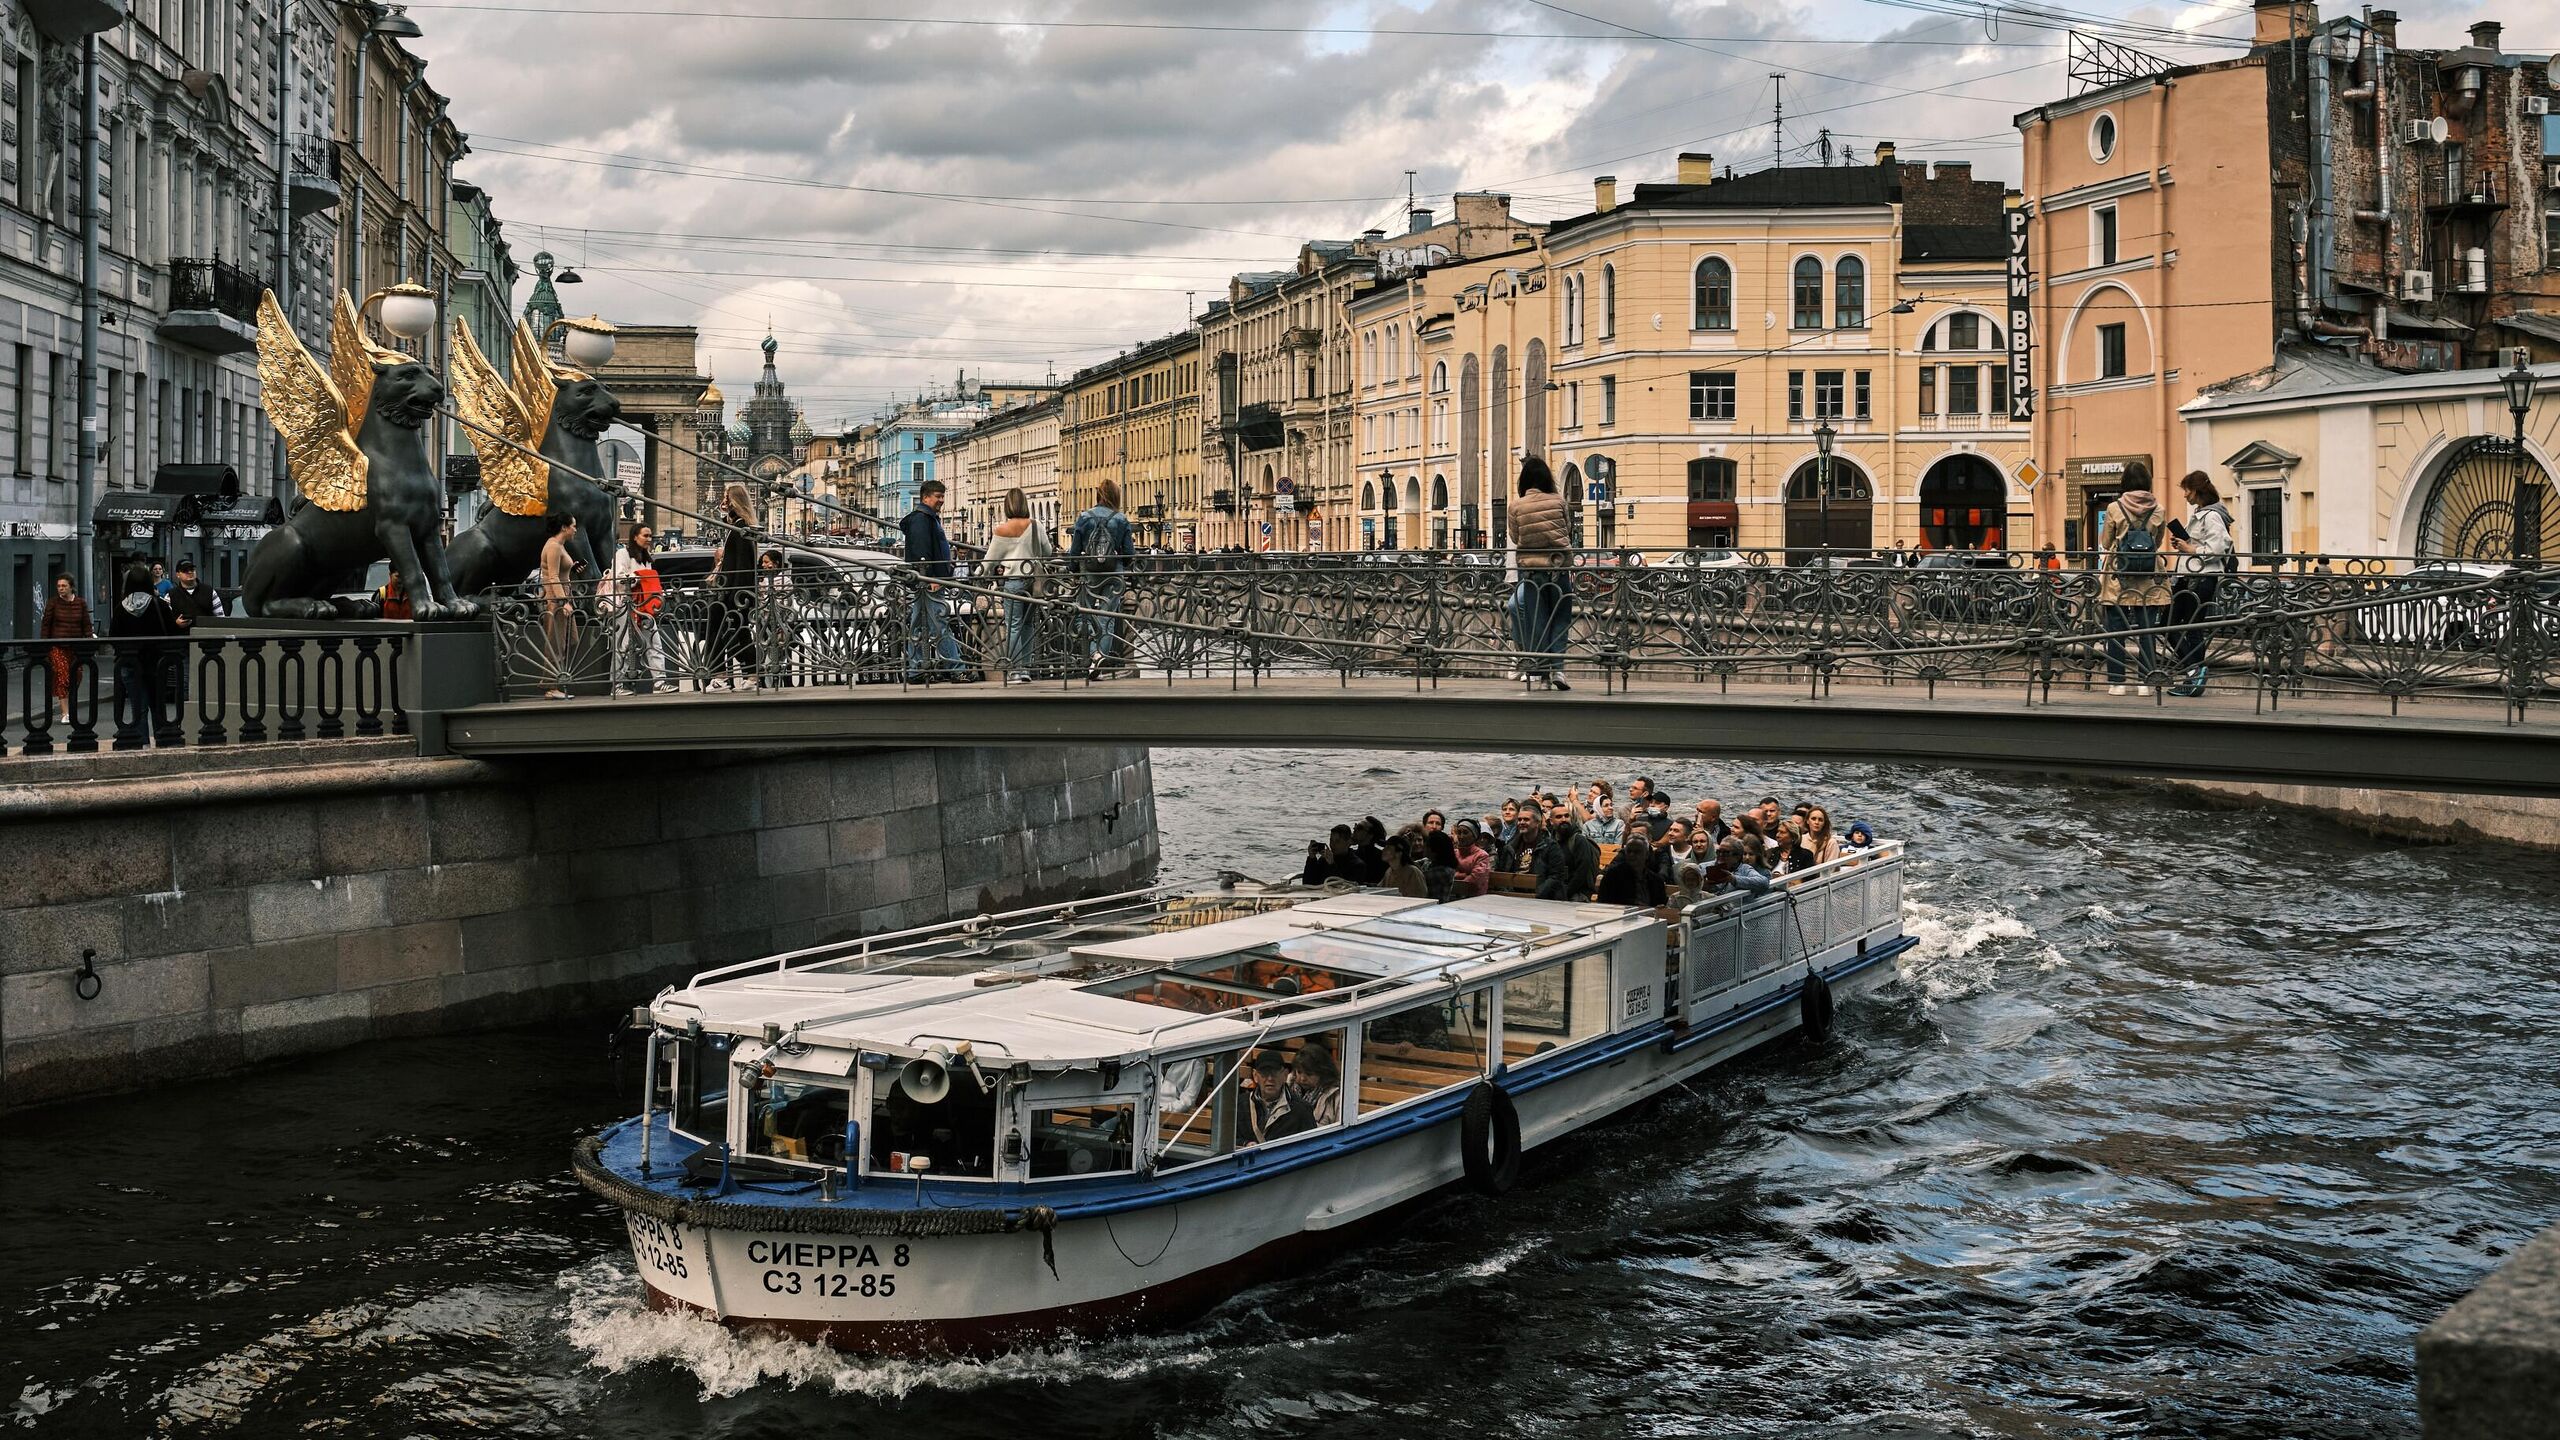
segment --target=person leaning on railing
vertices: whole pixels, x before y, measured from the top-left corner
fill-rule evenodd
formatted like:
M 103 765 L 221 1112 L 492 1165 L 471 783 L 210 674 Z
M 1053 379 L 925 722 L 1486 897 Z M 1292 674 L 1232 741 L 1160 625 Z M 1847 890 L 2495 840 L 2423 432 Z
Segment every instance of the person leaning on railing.
M 2139 671 L 2135 676 L 2137 694 L 2150 694 L 2147 678 L 2158 666 L 2156 628 L 2164 622 L 2170 594 L 2166 549 L 2169 537 L 2146 469 L 2129 466 L 2123 491 L 2101 514 L 2097 541 L 2101 566 L 2100 598 L 2107 635 L 2103 645 L 2110 694 L 2125 694 L 2127 663 L 2125 632 L 2136 631 Z
M 2231 516 L 2210 477 L 2200 469 L 2183 476 L 2181 486 L 2189 513 L 2172 531 L 2174 545 L 2183 555 L 2171 590 L 2170 624 L 2192 627 L 2202 621 L 2217 595 L 2222 577 L 2236 569 L 2236 551 L 2231 532 Z M 2186 677 L 2170 693 L 2183 696 L 2201 695 L 2209 675 L 2205 659 L 2210 633 L 2199 628 L 2174 635 L 2177 667 Z
M 1006 684 L 1026 684 L 1032 680 L 1036 653 L 1036 620 L 1032 596 L 1038 573 L 1057 553 L 1046 531 L 1033 522 L 1027 494 L 1017 486 L 1008 490 L 1002 500 L 1002 516 L 983 555 L 987 573 L 999 579 L 1005 596 L 1003 606 L 1006 630 Z
M 1520 580 L 1513 607 L 1514 649 L 1522 655 L 1522 679 L 1541 680 L 1557 691 L 1570 689 L 1563 676 L 1563 658 L 1572 618 L 1570 526 L 1552 474 L 1544 460 L 1532 455 L 1523 460 L 1517 482 L 1518 495 L 1508 512 L 1508 527 L 1520 568 Z

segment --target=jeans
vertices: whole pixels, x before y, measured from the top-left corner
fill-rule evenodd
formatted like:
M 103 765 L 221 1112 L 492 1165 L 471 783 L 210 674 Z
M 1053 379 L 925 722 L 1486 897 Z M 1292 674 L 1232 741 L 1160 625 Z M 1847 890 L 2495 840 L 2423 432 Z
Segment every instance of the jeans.
M 1125 604 L 1125 584 L 1115 577 L 1093 582 L 1089 587 L 1083 604 L 1094 613 L 1086 616 L 1086 648 L 1095 669 L 1115 668 L 1122 663 L 1123 637 L 1120 616 Z
M 930 589 L 920 587 L 915 591 L 911 611 L 906 673 L 912 678 L 935 670 L 957 672 L 963 667 L 960 647 L 948 623 L 946 603 Z
M 1031 582 L 1028 577 L 1013 577 L 1002 582 L 1006 598 L 1003 603 L 1007 639 L 1006 668 L 1011 674 L 1028 674 L 1032 671 L 1036 648 L 1036 612 L 1030 600 Z
M 113 749 L 145 748 L 152 743 L 162 693 L 168 677 L 163 656 L 120 653 L 115 658 L 116 697 L 115 702 L 116 731 Z
M 1560 671 L 1572 621 L 1571 577 L 1566 571 L 1556 570 L 1542 576 L 1525 571 L 1515 594 L 1512 615 L 1514 649 L 1526 655 L 1552 655 L 1555 662 L 1543 668 L 1549 672 Z
M 2144 684 L 2158 665 L 2158 637 L 2146 629 L 2164 623 L 2164 607 L 2155 605 L 2106 605 L 2104 609 L 2104 622 L 2108 635 L 2104 645 L 2108 683 L 2112 686 L 2126 683 L 2126 643 L 2122 636 L 2127 631 L 2143 628 L 2145 632 L 2136 637 L 2141 674 L 2137 679 Z
M 2171 625 L 2196 624 L 2211 605 L 2218 591 L 2220 576 L 2206 574 L 2180 576 L 2174 582 L 2169 612 Z M 2177 669 L 2189 674 L 2204 664 L 2211 632 L 2196 630 L 2175 636 Z
M 658 642 L 654 620 L 633 610 L 626 610 L 619 619 L 614 650 L 613 683 L 618 686 L 641 689 L 645 692 L 655 688 L 660 665 L 657 650 Z

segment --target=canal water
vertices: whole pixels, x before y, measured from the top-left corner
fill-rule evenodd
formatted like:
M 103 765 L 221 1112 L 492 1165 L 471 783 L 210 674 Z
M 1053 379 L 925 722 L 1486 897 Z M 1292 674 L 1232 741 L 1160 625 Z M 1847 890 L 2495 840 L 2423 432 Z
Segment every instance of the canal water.
M 632 1104 L 635 1056 L 607 1050 L 605 1024 L 389 1044 L 243 1077 L 52 1109 L 7 1120 L 0 1397 L 16 1430 L 56 1436 L 967 1437 L 1086 1436 L 2411 1436 L 2413 1333 L 2534 1230 L 2560 1217 L 2559 861 L 2496 848 L 2375 842 L 2313 820 L 2229 812 L 2145 791 L 1895 770 L 1449 757 L 1160 753 L 1156 760 L 1168 872 L 1285 871 L 1334 818 L 1484 808 L 1504 792 L 1648 772 L 1677 796 L 1813 798 L 1915 843 L 1908 925 L 1922 943 L 1889 986 L 1846 1007 L 1832 1044 L 1779 1046 L 1619 1123 L 1542 1152 L 1512 1196 L 1446 1200 L 1388 1239 L 1237 1299 L 1183 1331 L 966 1363 L 871 1362 L 644 1311 L 618 1226 L 566 1176 L 569 1142 Z

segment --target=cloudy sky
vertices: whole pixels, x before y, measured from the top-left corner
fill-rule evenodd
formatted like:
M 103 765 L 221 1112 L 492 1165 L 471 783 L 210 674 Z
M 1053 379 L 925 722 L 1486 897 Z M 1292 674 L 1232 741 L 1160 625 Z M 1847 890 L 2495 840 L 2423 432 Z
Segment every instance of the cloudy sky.
M 1532 219 L 1587 211 L 1593 174 L 1664 180 L 1683 149 L 1756 170 L 1773 161 L 1772 72 L 1784 72 L 1787 164 L 1817 163 L 1818 131 L 1862 161 L 1879 139 L 1896 140 L 1903 158 L 1970 159 L 1981 175 L 2016 180 L 2014 113 L 2065 94 L 2062 25 L 2076 19 L 2178 61 L 2232 53 L 2251 20 L 2242 0 L 2187 5 L 2095 0 L 2035 11 L 1940 0 L 1846 0 L 1713 4 L 1671 0 L 1215 0 L 849 0 L 533 0 L 523 3 L 412 1 L 431 75 L 474 147 L 458 173 L 490 190 L 520 262 L 547 248 L 586 277 L 563 300 L 618 322 L 697 324 L 713 371 L 734 396 L 753 378 L 767 322 L 783 346 L 783 376 L 821 430 L 967 372 L 1003 381 L 1059 376 L 1176 327 L 1238 270 L 1287 266 L 1300 240 L 1398 228 L 1407 179 L 1445 215 L 1452 190 L 1502 190 Z M 2438 0 L 2401 0 L 2404 44 L 2456 44 L 2474 10 Z M 2529 14 L 2514 8 L 2508 48 L 2560 42 Z

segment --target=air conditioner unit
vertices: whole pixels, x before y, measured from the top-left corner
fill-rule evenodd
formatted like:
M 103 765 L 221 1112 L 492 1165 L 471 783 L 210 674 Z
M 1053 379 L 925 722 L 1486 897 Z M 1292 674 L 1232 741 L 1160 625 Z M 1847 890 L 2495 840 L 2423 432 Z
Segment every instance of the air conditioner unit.
M 2404 300 L 2416 302 L 2434 300 L 2434 276 L 2431 271 L 2423 269 L 2412 269 L 2403 272 L 2401 294 Z
M 2412 145 L 2424 145 L 2435 143 L 2433 121 L 2421 119 L 2407 122 L 2405 135 L 2406 143 Z
M 2529 96 L 2525 98 L 2525 113 L 2530 116 L 2546 116 L 2552 113 L 2550 97 L 2540 96 Z
M 2560 162 L 2552 162 L 2548 168 L 2547 180 L 2550 188 L 2556 191 L 2560 191 Z

